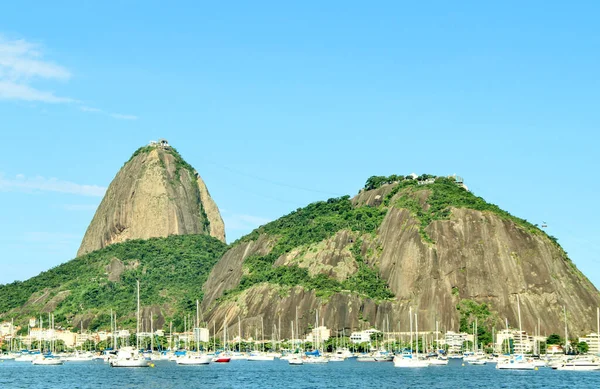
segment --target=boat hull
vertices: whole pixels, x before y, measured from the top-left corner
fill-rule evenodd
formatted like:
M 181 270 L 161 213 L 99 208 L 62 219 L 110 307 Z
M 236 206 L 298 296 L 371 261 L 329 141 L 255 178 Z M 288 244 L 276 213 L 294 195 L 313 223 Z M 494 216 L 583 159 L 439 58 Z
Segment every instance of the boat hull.
M 552 368 L 556 370 L 575 371 L 591 371 L 600 370 L 600 365 L 598 364 L 593 363 L 587 364 L 570 364 L 566 363 L 568 364 L 558 365 Z
M 176 362 L 179 365 L 208 365 L 212 360 L 212 358 L 208 356 L 194 356 L 192 357 L 188 357 L 178 358 Z
M 246 359 L 249 361 L 274 361 L 274 357 L 272 356 L 250 356 Z
M 32 365 L 42 365 L 46 366 L 63 365 L 64 363 L 62 360 L 58 359 L 36 359 L 32 361 Z
M 499 363 L 496 365 L 496 369 L 505 370 L 533 370 L 537 367 L 534 364 L 530 363 L 512 363 L 508 362 L 510 363 Z

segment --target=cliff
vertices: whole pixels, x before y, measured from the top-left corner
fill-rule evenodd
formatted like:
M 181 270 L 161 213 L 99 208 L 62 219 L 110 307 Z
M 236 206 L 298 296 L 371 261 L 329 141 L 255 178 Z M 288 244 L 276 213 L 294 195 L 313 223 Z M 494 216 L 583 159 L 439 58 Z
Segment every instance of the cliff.
M 230 334 L 236 337 L 238 316 L 244 333 L 254 333 L 263 317 L 267 338 L 275 326 L 280 326 L 281 337 L 291 337 L 290 323 L 298 318 L 301 334 L 314 324 L 316 313 L 335 334 L 375 326 L 381 329 L 384 325 L 395 331 L 408 331 L 409 307 L 419 315 L 419 329 L 432 331 L 439 320 L 441 330 L 467 331 L 476 317 L 487 331 L 502 329 L 506 317 L 511 327 L 517 327 L 517 294 L 520 298 L 524 330 L 533 333 L 539 319 L 543 333 L 563 332 L 562 309 L 567 306 L 569 333 L 579 334 L 595 330 L 595 311 L 600 302 L 599 292 L 570 260 L 555 239 L 536 226 L 515 217 L 469 192 L 452 178 L 438 178 L 423 185 L 412 179 L 388 183 L 363 191 L 352 199 L 345 197 L 312 204 L 264 226 L 236 242 L 213 268 L 204 287 L 204 317 L 217 323 L 231 323 Z
M 171 235 L 204 234 L 210 235 L 224 242 L 225 238 L 224 224 L 218 209 L 202 179 L 194 169 L 182 159 L 175 149 L 169 146 L 153 145 L 138 149 L 131 158 L 120 170 L 112 181 L 87 230 L 77 254 L 79 256 L 110 245 L 132 239 L 146 239 L 154 237 L 165 237 Z

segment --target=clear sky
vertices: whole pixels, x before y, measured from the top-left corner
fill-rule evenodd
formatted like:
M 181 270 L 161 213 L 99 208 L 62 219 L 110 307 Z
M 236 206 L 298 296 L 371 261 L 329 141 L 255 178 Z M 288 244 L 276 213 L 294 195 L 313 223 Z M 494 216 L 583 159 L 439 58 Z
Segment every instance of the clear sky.
M 135 149 L 158 137 L 166 137 L 201 174 L 224 216 L 228 241 L 310 202 L 344 194 L 355 194 L 370 175 L 421 173 L 462 175 L 472 191 L 514 214 L 540 224 L 546 220 L 548 233 L 557 237 L 578 267 L 599 287 L 600 231 L 598 153 L 600 114 L 600 38 L 598 2 L 507 1 L 499 2 L 357 2 L 345 1 L 259 2 L 16 1 L 3 3 L 0 15 L 0 241 L 0 284 L 25 279 L 73 257 L 106 187 Z

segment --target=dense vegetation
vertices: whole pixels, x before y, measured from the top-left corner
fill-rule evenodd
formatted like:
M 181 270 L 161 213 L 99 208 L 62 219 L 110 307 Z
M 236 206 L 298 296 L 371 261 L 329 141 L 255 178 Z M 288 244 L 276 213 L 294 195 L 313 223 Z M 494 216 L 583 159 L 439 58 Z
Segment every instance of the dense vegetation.
M 435 178 L 435 175 L 425 174 L 420 175 L 422 176 L 410 175 L 405 176 L 401 175 L 379 176 L 372 176 L 368 178 L 363 189 L 367 190 L 371 190 L 376 189 L 386 184 L 391 184 L 399 182 L 406 180 L 407 181 L 411 180 L 422 181 L 431 178 Z
M 307 269 L 296 266 L 273 266 L 277 258 L 297 247 L 317 243 L 332 236 L 339 231 L 345 229 L 362 233 L 374 233 L 381 223 L 386 213 L 385 209 L 367 207 L 353 208 L 348 195 L 338 198 L 332 198 L 325 202 L 314 203 L 257 229 L 242 239 L 244 241 L 258 239 L 260 234 L 267 234 L 279 238 L 271 252 L 264 256 L 252 256 L 243 261 L 246 272 L 237 288 L 226 292 L 225 297 L 236 294 L 257 284 L 265 282 L 286 286 L 300 285 L 310 290 L 315 290 L 318 295 L 324 297 L 343 290 L 355 292 L 379 300 L 393 297 L 386 284 L 379 276 L 376 270 L 365 263 L 358 248 L 352 251 L 359 265 L 359 271 L 343 283 L 322 274 L 311 277 Z M 359 247 L 358 242 L 352 247 Z
M 477 320 L 477 334 L 478 344 L 485 345 L 491 344 L 493 340 L 491 328 L 496 324 L 494 320 L 495 318 L 486 303 L 479 304 L 472 300 L 462 299 L 456 307 L 460 316 L 460 332 L 473 333 L 475 320 Z
M 425 230 L 434 220 L 446 220 L 450 218 L 451 208 L 467 208 L 480 211 L 489 211 L 504 219 L 509 220 L 522 227 L 529 232 L 534 234 L 542 232 L 539 228 L 525 220 L 514 216 L 495 205 L 490 203 L 459 186 L 452 178 L 438 177 L 433 183 L 426 185 L 418 185 L 418 180 L 406 180 L 399 183 L 384 199 L 384 204 L 389 205 L 395 195 L 399 192 L 403 194 L 395 200 L 393 205 L 407 209 L 421 222 L 419 231 L 423 239 L 428 242 L 434 243 Z M 418 195 L 422 193 L 426 195 L 426 199 Z M 428 206 L 424 207 L 424 201 Z
M 0 313 L 4 313 L 3 317 L 15 317 L 23 319 L 32 315 L 37 316 L 47 301 L 61 291 L 70 291 L 68 297 L 52 310 L 56 318 L 57 325 L 69 327 L 74 324 L 70 322 L 76 314 L 95 313 L 97 318 L 90 324 L 91 329 L 108 325 L 110 319 L 107 313 L 111 308 L 121 317 L 131 317 L 135 309 L 135 290 L 136 280 L 140 280 L 141 286 L 140 297 L 143 305 L 168 303 L 176 312 L 190 311 L 195 308 L 195 301 L 202 298 L 202 287 L 211 269 L 225 251 L 226 245 L 213 237 L 203 235 L 180 235 L 163 238 L 155 238 L 147 240 L 134 240 L 112 245 L 72 260 L 40 274 L 26 281 L 0 285 Z M 107 266 L 113 258 L 118 258 L 126 267 L 118 282 L 108 281 Z M 34 294 L 37 298 L 47 292 L 47 296 L 37 303 L 30 299 Z M 10 309 L 22 307 L 11 314 L 6 314 Z

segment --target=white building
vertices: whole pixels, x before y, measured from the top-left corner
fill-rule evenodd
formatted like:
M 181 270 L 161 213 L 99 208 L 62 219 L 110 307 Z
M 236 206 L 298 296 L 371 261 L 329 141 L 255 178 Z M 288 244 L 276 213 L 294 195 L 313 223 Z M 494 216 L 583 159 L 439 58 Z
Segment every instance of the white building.
M 468 333 L 456 333 L 452 331 L 448 331 L 445 335 L 444 340 L 445 343 L 448 347 L 448 353 L 460 353 L 462 349 L 463 344 L 468 338 Z
M 0 337 L 10 337 L 16 335 L 17 329 L 16 325 L 15 327 L 11 322 L 2 322 L 4 323 L 0 323 Z
M 34 342 L 42 341 L 43 342 L 47 342 L 54 341 L 52 342 L 60 341 L 64 342 L 65 346 L 70 348 L 78 345 L 76 342 L 77 334 L 70 332 L 72 331 L 55 330 L 49 329 L 31 328 L 30 335 L 20 337 L 20 339 L 23 344 L 30 345 Z
M 106 341 L 110 338 L 112 338 L 112 333 L 110 332 L 104 331 L 100 331 L 97 333 L 97 337 L 99 341 Z
M 201 342 L 208 342 L 210 339 L 210 333 L 208 328 L 194 328 L 194 340 L 197 339 Z
M 498 332 L 496 338 L 495 349 L 499 352 L 506 351 L 507 343 L 509 346 L 512 341 L 512 352 L 516 354 L 522 354 L 539 353 L 536 346 L 541 342 L 545 342 L 546 337 L 539 336 L 533 337 L 535 336 L 528 335 L 526 331 L 520 331 L 513 329 L 505 329 Z
M 370 342 L 371 340 L 371 334 L 377 333 L 381 332 L 375 329 L 369 329 L 367 330 L 357 332 L 353 332 L 350 336 L 350 341 L 353 343 L 357 343 Z
M 310 343 L 316 342 L 318 343 L 326 341 L 330 338 L 330 331 L 327 327 L 323 326 L 322 326 L 314 328 L 307 336 L 306 339 L 307 342 L 312 342 Z
M 588 354 L 597 355 L 598 355 L 599 351 L 599 335 L 596 333 L 591 333 L 584 337 L 580 337 L 578 342 L 585 342 L 587 343 L 589 348 L 588 350 Z
M 95 341 L 95 336 L 94 338 L 93 334 L 87 333 L 77 333 L 75 339 L 75 347 L 81 347 L 85 342 L 89 340 L 91 341 Z

